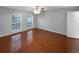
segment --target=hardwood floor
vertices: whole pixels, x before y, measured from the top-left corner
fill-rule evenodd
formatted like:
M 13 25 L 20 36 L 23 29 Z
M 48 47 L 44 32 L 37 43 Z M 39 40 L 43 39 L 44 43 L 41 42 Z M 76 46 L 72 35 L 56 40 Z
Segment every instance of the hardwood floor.
M 67 52 L 67 37 L 66 36 L 55 33 L 49 32 L 44 30 L 38 29 L 31 29 L 33 30 L 26 31 L 19 33 L 7 36 L 3 37 L 0 38 L 0 52 L 24 52 L 22 53 L 28 52 L 32 52 L 36 53 L 41 52 L 41 53 L 45 52 L 49 53 L 47 52 L 51 53 L 50 52 L 52 53 L 53 52 L 56 53 L 56 52 L 60 53 L 58 52 L 62 53 Z
M 67 52 L 69 52 L 72 53 L 70 52 L 75 53 L 79 53 L 79 39 L 73 38 L 67 38 Z

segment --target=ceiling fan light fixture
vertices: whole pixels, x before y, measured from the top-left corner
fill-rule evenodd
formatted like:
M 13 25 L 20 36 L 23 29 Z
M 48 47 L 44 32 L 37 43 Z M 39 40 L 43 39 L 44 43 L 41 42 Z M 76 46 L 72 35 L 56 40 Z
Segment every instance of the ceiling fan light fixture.
M 38 6 L 37 5 L 34 9 L 33 13 L 36 14 L 40 14 L 45 12 L 45 8 L 42 7 L 42 8 Z
M 34 11 L 34 14 L 40 14 L 40 11 Z
M 39 7 L 40 6 L 36 6 L 34 9 L 33 13 L 36 14 L 40 14 Z
M 45 12 L 45 10 L 46 9 L 42 8 L 40 10 L 41 13 Z

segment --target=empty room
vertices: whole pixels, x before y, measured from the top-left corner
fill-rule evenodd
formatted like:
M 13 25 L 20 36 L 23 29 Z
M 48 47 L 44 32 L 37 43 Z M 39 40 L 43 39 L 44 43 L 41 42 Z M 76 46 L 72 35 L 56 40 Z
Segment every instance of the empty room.
M 0 6 L 0 53 L 66 53 L 75 52 L 79 52 L 79 15 L 78 17 L 79 13 L 79 7 L 77 6 Z

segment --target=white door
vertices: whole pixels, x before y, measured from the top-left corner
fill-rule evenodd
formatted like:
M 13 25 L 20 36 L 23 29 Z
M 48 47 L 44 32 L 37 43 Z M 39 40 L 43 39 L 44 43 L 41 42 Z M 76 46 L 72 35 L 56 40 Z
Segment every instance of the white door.
M 79 12 L 68 12 L 67 15 L 67 36 L 70 37 L 75 38 L 79 38 Z

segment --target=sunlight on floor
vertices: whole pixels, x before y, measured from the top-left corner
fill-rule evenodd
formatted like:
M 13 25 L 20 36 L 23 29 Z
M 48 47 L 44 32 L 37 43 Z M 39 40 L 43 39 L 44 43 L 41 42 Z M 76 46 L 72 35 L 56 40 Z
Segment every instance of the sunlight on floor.
M 31 37 L 33 37 L 32 32 L 33 34 L 32 30 L 27 32 L 27 37 L 28 43 L 31 43 L 33 38 Z
M 19 34 L 12 36 L 11 43 L 11 52 L 16 52 L 21 46 L 21 35 Z

